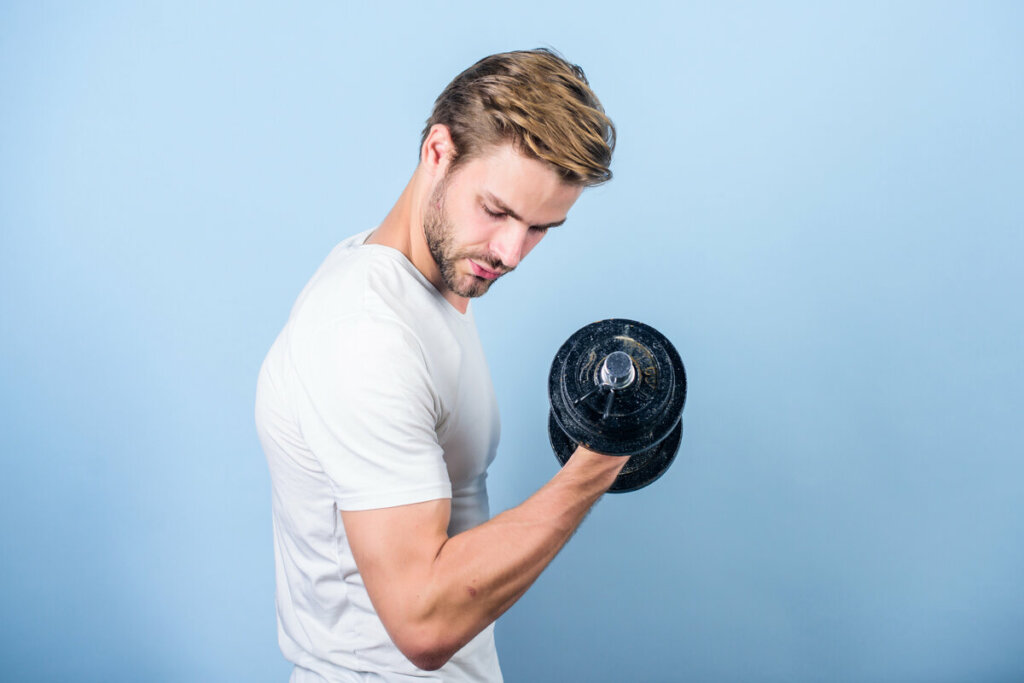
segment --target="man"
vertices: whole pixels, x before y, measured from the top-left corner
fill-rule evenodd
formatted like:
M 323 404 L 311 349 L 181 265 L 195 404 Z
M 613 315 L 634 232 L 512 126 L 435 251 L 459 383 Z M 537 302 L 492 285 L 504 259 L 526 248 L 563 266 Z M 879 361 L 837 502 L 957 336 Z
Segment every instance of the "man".
M 492 623 L 522 595 L 571 536 L 590 508 L 612 483 L 626 459 L 579 449 L 553 479 L 524 503 L 489 520 L 485 473 L 497 450 L 499 423 L 495 397 L 469 303 L 515 267 L 552 227 L 562 224 L 584 187 L 607 181 L 615 131 L 580 69 L 546 49 L 491 55 L 459 75 L 439 97 L 422 136 L 419 163 L 405 190 L 381 225 L 339 243 L 306 286 L 260 370 L 255 417 L 272 478 L 279 640 L 284 655 L 295 664 L 291 681 L 441 680 L 450 681 L 501 681 Z

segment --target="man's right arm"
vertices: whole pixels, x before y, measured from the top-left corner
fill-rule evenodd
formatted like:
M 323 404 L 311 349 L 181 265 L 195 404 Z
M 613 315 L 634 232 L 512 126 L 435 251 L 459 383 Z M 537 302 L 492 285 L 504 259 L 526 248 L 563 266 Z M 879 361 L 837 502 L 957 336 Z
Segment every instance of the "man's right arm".
M 468 531 L 449 537 L 450 500 L 444 499 L 388 508 L 341 512 L 350 546 L 372 602 L 393 641 L 411 662 L 423 669 L 438 669 L 456 652 L 518 600 L 574 533 L 591 507 L 612 484 L 628 457 L 600 455 L 580 447 L 562 469 L 543 487 L 523 503 Z

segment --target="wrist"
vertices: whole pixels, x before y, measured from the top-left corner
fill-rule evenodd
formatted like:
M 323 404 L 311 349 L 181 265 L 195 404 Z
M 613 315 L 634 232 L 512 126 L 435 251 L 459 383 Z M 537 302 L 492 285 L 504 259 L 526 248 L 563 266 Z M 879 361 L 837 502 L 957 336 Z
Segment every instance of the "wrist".
M 585 477 L 592 477 L 603 479 L 610 477 L 607 484 L 609 487 L 631 456 L 625 455 L 608 455 L 599 453 L 579 445 L 566 463 L 565 468 L 570 468 Z

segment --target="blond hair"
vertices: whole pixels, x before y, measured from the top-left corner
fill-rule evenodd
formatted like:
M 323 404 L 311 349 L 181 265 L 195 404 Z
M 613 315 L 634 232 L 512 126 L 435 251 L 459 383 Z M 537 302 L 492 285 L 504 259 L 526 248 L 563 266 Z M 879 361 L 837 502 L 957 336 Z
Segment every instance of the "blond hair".
M 496 145 L 511 141 L 519 152 L 551 164 L 567 183 L 589 186 L 601 184 L 613 177 L 609 167 L 615 143 L 615 129 L 589 85 L 583 70 L 548 48 L 502 53 L 484 58 L 458 75 L 438 97 L 422 134 L 421 147 L 433 125 L 442 123 L 449 129 L 456 151 L 452 169 Z

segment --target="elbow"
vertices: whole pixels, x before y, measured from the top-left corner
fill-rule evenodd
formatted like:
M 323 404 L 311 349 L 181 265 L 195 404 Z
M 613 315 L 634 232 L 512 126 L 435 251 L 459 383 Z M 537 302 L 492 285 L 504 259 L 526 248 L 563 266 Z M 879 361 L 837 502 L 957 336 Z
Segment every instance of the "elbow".
M 427 671 L 435 671 L 441 668 L 451 657 L 451 653 L 445 653 L 433 651 L 406 656 L 417 668 Z
M 395 644 L 405 657 L 418 668 L 427 671 L 434 671 L 443 667 L 459 649 L 458 644 L 452 642 L 434 629 L 426 628 L 419 628 L 403 634 L 395 640 Z

